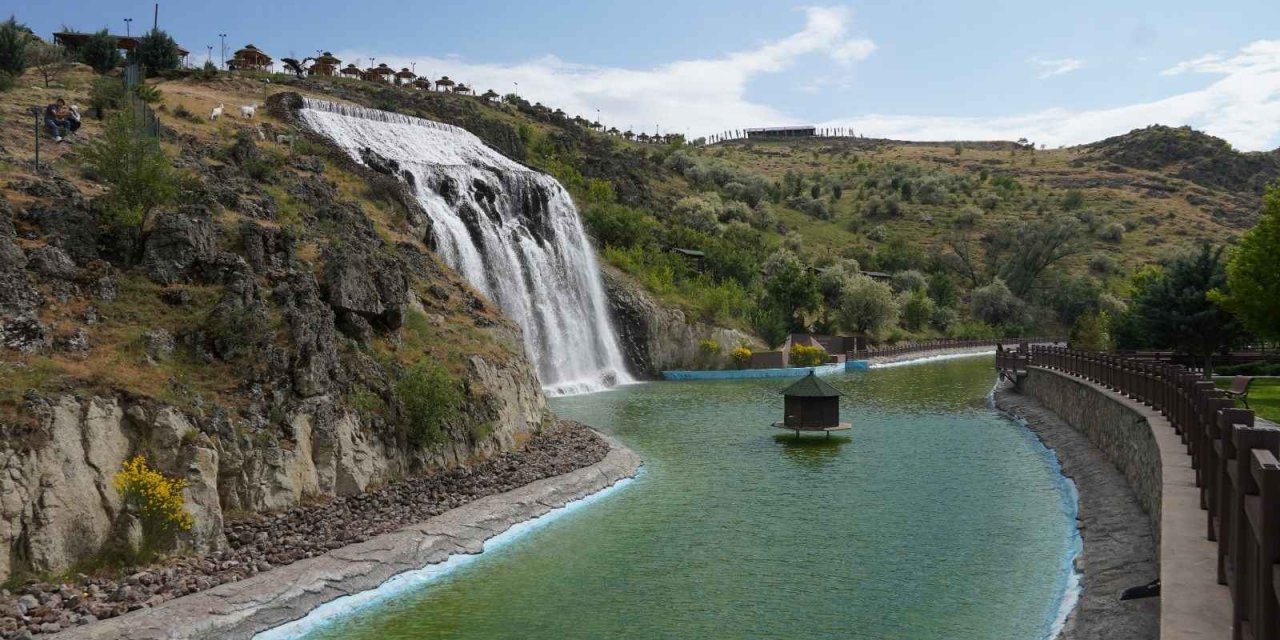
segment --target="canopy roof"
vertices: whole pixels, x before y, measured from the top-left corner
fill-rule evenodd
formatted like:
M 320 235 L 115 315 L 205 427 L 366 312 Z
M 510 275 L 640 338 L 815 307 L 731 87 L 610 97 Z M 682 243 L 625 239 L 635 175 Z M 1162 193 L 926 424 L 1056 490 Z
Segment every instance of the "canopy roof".
M 416 75 L 407 68 L 403 68 L 398 72 L 397 71 L 396 76 L 402 78 L 416 78 Z
M 808 375 L 790 386 L 783 391 L 784 395 L 790 397 L 838 397 L 843 395 L 837 388 L 817 376 L 814 372 L 810 371 Z
M 337 58 L 331 53 L 326 51 L 322 55 L 315 59 L 316 64 L 335 65 L 340 64 L 341 60 Z
M 237 51 L 233 54 L 235 58 L 251 59 L 256 58 L 262 60 L 271 60 L 271 57 L 266 54 L 252 44 L 248 44 L 243 48 Z

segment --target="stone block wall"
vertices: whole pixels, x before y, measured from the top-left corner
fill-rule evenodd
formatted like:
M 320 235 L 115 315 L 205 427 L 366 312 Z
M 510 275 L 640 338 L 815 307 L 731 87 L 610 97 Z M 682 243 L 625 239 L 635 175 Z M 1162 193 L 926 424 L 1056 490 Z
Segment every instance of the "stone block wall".
M 1146 418 L 1119 398 L 1072 377 L 1046 369 L 1031 367 L 1021 389 L 1022 393 L 1032 397 L 1087 437 L 1123 475 L 1149 520 L 1159 549 L 1162 493 L 1162 476 L 1159 445 Z

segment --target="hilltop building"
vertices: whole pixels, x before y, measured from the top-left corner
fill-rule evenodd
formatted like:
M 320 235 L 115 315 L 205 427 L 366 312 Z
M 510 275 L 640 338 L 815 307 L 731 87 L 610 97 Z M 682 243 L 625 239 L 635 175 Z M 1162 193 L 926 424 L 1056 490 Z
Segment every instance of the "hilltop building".
M 793 126 L 791 127 L 779 127 L 746 129 L 746 134 L 749 139 L 785 138 L 802 137 L 815 137 L 816 127 L 812 126 Z

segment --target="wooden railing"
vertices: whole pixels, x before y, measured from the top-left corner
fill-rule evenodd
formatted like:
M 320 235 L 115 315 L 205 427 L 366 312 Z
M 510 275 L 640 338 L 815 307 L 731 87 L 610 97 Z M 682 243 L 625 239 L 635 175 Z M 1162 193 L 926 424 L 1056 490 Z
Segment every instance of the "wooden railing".
M 1015 353 L 1002 355 L 996 362 L 1002 372 L 1025 370 L 1029 365 L 1051 369 L 1100 384 L 1162 413 L 1177 432 L 1191 457 L 1202 508 L 1207 512 L 1205 536 L 1218 544 L 1217 582 L 1229 586 L 1233 604 L 1233 639 L 1280 640 L 1280 535 L 1280 430 L 1256 427 L 1254 412 L 1240 408 L 1210 381 L 1181 365 L 1110 354 L 1076 351 L 1054 346 L 1032 346 L 1025 361 Z
M 947 339 L 906 342 L 883 346 L 870 346 L 865 349 L 847 352 L 847 358 L 853 360 L 860 360 L 875 357 L 889 357 L 906 354 L 949 349 L 958 349 L 988 347 L 995 347 L 1003 345 L 1021 346 L 1025 349 L 1026 345 L 1037 343 L 1052 343 L 1061 342 L 1062 338 L 1036 337 L 990 339 L 974 340 L 963 340 Z

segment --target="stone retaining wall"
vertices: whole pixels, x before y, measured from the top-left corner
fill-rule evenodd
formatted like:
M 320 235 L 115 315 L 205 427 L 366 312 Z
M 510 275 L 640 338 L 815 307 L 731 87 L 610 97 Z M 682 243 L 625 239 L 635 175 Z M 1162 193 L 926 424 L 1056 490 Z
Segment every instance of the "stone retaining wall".
M 1108 394 L 1098 393 L 1086 382 L 1051 371 L 1031 367 L 1020 391 L 1030 396 L 1085 435 L 1124 476 L 1149 520 L 1158 549 L 1160 540 L 1162 489 L 1160 451 L 1148 420 L 1127 404 Z
M 508 492 L 485 497 L 408 527 L 238 581 L 114 618 L 72 629 L 51 637 L 60 640 L 183 640 L 248 639 L 260 632 L 300 618 L 318 606 L 343 596 L 375 588 L 395 575 L 445 561 L 453 554 L 482 552 L 485 541 L 517 524 L 543 515 L 566 504 L 605 489 L 623 478 L 634 476 L 641 465 L 640 457 L 612 440 L 612 449 L 601 462 L 563 475 L 540 480 Z

